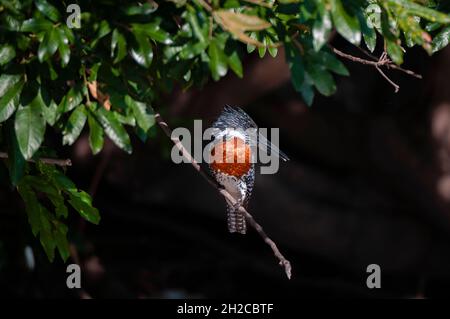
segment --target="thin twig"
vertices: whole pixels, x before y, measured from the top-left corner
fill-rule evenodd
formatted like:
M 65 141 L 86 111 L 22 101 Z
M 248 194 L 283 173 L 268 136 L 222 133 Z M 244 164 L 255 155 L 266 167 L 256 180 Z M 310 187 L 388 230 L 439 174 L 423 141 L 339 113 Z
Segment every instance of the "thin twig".
M 415 77 L 419 79 L 421 79 L 423 78 L 422 75 L 416 73 L 410 70 L 402 68 L 400 66 L 393 64 L 391 64 L 386 67 L 390 68 L 403 72 L 411 76 Z
M 381 59 L 377 61 L 373 61 L 365 59 L 360 58 L 349 54 L 347 54 L 333 47 L 332 48 L 333 52 L 338 55 L 352 61 L 367 65 L 378 66 L 386 65 L 392 62 L 388 59 Z
M 156 112 L 155 117 L 156 121 L 165 133 L 172 141 L 185 158 L 186 158 L 200 175 L 207 180 L 208 183 L 218 190 L 221 195 L 232 205 L 237 205 L 237 201 L 222 187 L 206 173 L 192 156 L 184 147 L 178 137 L 172 136 L 172 132 L 167 123 L 162 118 L 160 114 Z M 239 206 L 238 211 L 245 216 L 248 222 L 257 232 L 260 235 L 267 245 L 269 245 L 277 259 L 279 260 L 279 263 L 283 268 L 289 280 L 291 277 L 291 263 L 282 255 L 274 241 L 268 237 L 260 224 L 258 224 L 251 214 L 243 207 Z
M 395 69 L 403 72 L 414 77 L 419 78 L 417 79 L 422 79 L 422 76 L 410 70 L 405 69 L 393 63 L 389 63 L 391 64 L 387 64 L 386 67 L 389 68 Z M 356 46 L 361 52 L 370 58 L 374 61 L 378 61 L 380 59 L 378 58 L 366 50 L 358 46 Z M 383 53 L 386 58 L 385 52 L 383 52 Z
M 385 50 L 382 54 L 378 59 L 374 56 L 363 49 L 358 47 L 359 50 L 373 60 L 363 59 L 343 52 L 335 48 L 330 45 L 330 47 L 333 51 L 336 54 L 351 61 L 360 63 L 362 64 L 374 66 L 377 70 L 394 88 L 396 93 L 400 90 L 400 86 L 393 82 L 381 69 L 383 66 L 389 69 L 394 69 L 405 73 L 409 75 L 417 78 L 422 80 L 422 76 L 410 70 L 405 69 L 397 65 L 390 60 Z
M 399 90 L 400 89 L 399 85 L 398 85 L 394 82 L 381 70 L 379 66 L 375 66 L 375 67 L 380 74 L 394 87 L 394 88 L 396 94 Z
M 62 159 L 48 158 L 42 157 L 44 158 L 39 158 L 38 161 L 40 161 L 46 164 L 49 164 L 61 166 L 63 167 L 68 166 L 72 166 L 72 163 L 70 159 Z M 0 158 L 6 159 L 9 158 L 8 154 L 5 152 L 0 152 Z M 35 163 L 36 161 L 32 159 L 29 159 L 28 162 L 32 162 Z

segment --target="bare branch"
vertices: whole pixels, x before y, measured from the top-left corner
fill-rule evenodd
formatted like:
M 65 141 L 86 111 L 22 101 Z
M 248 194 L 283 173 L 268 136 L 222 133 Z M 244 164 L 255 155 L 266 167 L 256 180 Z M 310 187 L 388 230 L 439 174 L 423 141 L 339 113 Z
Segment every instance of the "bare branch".
M 386 51 L 383 51 L 382 55 L 378 59 L 374 56 L 361 48 L 357 48 L 371 59 L 371 60 L 360 58 L 343 52 L 335 48 L 330 45 L 330 47 L 336 55 L 340 56 L 354 62 L 361 63 L 361 64 L 374 66 L 377 70 L 394 88 L 396 93 L 400 90 L 400 86 L 393 82 L 381 69 L 383 66 L 389 69 L 394 69 L 405 73 L 409 75 L 417 78 L 422 79 L 421 75 L 409 70 L 402 68 L 391 61 L 388 57 Z
M 390 68 L 395 69 L 399 71 L 403 72 L 411 76 L 415 77 L 419 79 L 421 79 L 423 78 L 422 75 L 416 73 L 410 70 L 404 69 L 399 66 L 395 64 L 394 64 L 387 65 L 387 68 Z
M 396 94 L 399 90 L 400 89 L 399 85 L 398 85 L 394 82 L 381 70 L 379 66 L 375 66 L 375 67 L 380 74 L 394 87 L 394 88 Z
M 391 68 L 405 73 L 411 76 L 415 77 L 419 79 L 422 79 L 422 75 L 416 73 L 410 70 L 405 69 L 393 63 L 386 65 L 387 68 Z M 356 46 L 361 52 L 370 58 L 374 61 L 378 61 L 379 59 L 369 52 L 362 48 L 358 46 Z
M 333 47 L 331 47 L 334 53 L 342 57 L 352 61 L 367 65 L 378 66 L 386 65 L 387 64 L 391 63 L 391 61 L 387 59 L 381 59 L 377 61 L 374 61 L 361 58 L 348 54 L 345 53 Z
M 61 166 L 63 167 L 68 166 L 72 166 L 72 163 L 70 159 L 62 159 L 48 158 L 42 157 L 44 158 L 39 158 L 38 161 L 40 161 L 46 164 L 49 164 Z M 0 158 L 1 158 L 5 159 L 9 157 L 7 153 L 5 152 L 0 152 Z M 29 159 L 28 162 L 32 162 L 35 163 L 36 161 L 32 159 Z
M 184 147 L 181 142 L 177 137 L 172 136 L 172 132 L 168 125 L 162 118 L 160 114 L 156 112 L 155 117 L 156 121 L 166 134 L 172 141 L 182 154 L 200 174 L 201 176 L 205 178 L 210 185 L 217 189 L 222 196 L 233 205 L 237 204 L 236 200 L 208 174 L 202 170 L 200 165 Z M 239 205 L 239 212 L 245 216 L 247 221 L 257 232 L 260 235 L 267 245 L 269 245 L 277 259 L 279 260 L 279 263 L 283 268 L 289 280 L 291 277 L 291 263 L 282 255 L 274 241 L 268 237 L 260 224 L 258 224 L 251 214 L 243 207 Z

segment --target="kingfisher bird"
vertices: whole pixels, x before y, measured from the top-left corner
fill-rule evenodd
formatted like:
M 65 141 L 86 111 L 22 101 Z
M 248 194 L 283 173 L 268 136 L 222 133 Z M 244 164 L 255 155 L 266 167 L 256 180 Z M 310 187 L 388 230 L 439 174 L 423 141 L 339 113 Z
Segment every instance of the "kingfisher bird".
M 247 207 L 253 189 L 255 178 L 255 166 L 252 156 L 255 156 L 255 146 L 261 147 L 263 146 L 273 154 L 277 155 L 286 162 L 289 158 L 262 135 L 257 132 L 258 127 L 248 114 L 238 107 L 233 107 L 226 105 L 218 118 L 212 125 L 214 132 L 213 140 L 211 144 L 209 166 L 211 174 L 216 180 L 236 201 L 235 206 L 227 201 L 227 219 L 228 229 L 230 233 L 235 233 L 246 234 L 246 223 L 245 216 L 239 212 L 239 206 Z

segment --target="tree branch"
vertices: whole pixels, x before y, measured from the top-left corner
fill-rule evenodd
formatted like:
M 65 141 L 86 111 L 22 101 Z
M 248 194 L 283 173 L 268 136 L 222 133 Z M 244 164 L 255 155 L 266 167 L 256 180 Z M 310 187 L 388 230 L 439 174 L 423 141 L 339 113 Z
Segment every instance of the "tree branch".
M 72 166 L 72 163 L 70 159 L 62 159 L 48 158 L 42 157 L 44 158 L 39 158 L 38 160 L 46 164 L 49 164 L 61 166 L 63 167 L 68 166 Z M 7 153 L 5 152 L 0 152 L 0 158 L 6 159 L 9 157 Z M 32 162 L 35 163 L 36 161 L 32 159 L 29 159 L 28 162 Z
M 237 204 L 236 200 L 208 174 L 204 171 L 203 171 L 198 163 L 184 147 L 181 142 L 177 137 L 172 136 L 172 132 L 168 125 L 162 118 L 160 114 L 156 112 L 155 116 L 155 120 L 165 133 L 172 141 L 178 149 L 182 152 L 182 156 L 186 158 L 200 175 L 207 180 L 210 185 L 217 189 L 222 196 L 233 205 Z M 291 270 L 292 268 L 290 262 L 282 255 L 274 241 L 268 237 L 260 224 L 258 224 L 251 214 L 243 207 L 239 205 L 239 212 L 245 216 L 247 221 L 257 232 L 262 238 L 267 245 L 269 245 L 279 262 L 280 266 L 282 266 L 289 280 L 291 277 Z
M 395 93 L 399 92 L 400 86 L 398 85 L 394 82 L 381 70 L 379 66 L 375 66 L 375 67 L 380 74 L 394 87 Z
M 417 78 L 422 80 L 422 76 L 410 70 L 404 69 L 392 62 L 388 57 L 386 51 L 383 52 L 379 59 L 362 49 L 358 47 L 364 54 L 368 56 L 371 60 L 360 58 L 343 52 L 329 45 L 333 52 L 337 55 L 347 59 L 354 62 L 361 63 L 361 64 L 374 66 L 379 73 L 394 87 L 396 94 L 399 90 L 400 86 L 393 82 L 381 69 L 383 66 L 389 69 L 394 69 L 405 73 L 409 75 Z
M 361 58 L 345 53 L 333 47 L 331 47 L 334 53 L 342 57 L 352 61 L 367 65 L 376 66 L 381 66 L 386 65 L 390 63 L 393 63 L 388 59 L 384 58 L 377 61 L 374 61 Z

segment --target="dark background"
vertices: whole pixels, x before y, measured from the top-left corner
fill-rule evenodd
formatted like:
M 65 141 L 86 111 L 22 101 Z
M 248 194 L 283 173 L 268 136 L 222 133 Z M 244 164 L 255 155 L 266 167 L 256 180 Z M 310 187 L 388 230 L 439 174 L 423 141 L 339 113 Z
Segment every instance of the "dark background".
M 70 218 L 72 257 L 67 263 L 78 262 L 82 268 L 82 290 L 66 288 L 66 265 L 58 258 L 53 264 L 49 263 L 37 239 L 32 236 L 21 201 L 16 192 L 5 186 L 5 172 L 1 173 L 0 207 L 0 296 L 16 298 L 148 298 L 263 297 L 290 298 L 311 297 L 414 298 L 447 297 L 450 281 L 450 48 L 431 57 L 418 48 L 407 52 L 405 67 L 424 75 L 422 81 L 391 69 L 385 71 L 401 88 L 397 94 L 373 67 L 344 60 L 351 73 L 351 77 L 337 77 L 338 93 L 330 98 L 318 96 L 310 109 L 292 88 L 282 50 L 275 59 L 268 56 L 261 60 L 254 53 L 245 60 L 244 80 L 230 74 L 218 83 L 211 83 L 201 90 L 177 90 L 165 96 L 161 104 L 164 115 L 172 127 L 192 125 L 194 119 L 202 119 L 209 123 L 218 115 L 225 104 L 242 106 L 261 127 L 280 127 L 280 147 L 292 159 L 275 175 L 257 175 L 255 188 L 249 209 L 293 265 L 293 279 L 288 281 L 269 248 L 252 229 L 244 236 L 227 233 L 225 218 L 225 201 L 189 164 L 176 165 L 170 159 L 171 143 L 158 127 L 154 128 L 155 136 L 145 144 L 135 139 L 133 155 L 129 156 L 109 142 L 98 156 L 91 156 L 85 133 L 72 148 L 63 148 L 57 133 L 48 131 L 49 142 L 63 156 L 70 157 L 75 164 L 66 172 L 79 186 L 94 195 L 94 203 L 103 217 L 99 226 L 84 223 L 74 212 Z M 379 264 L 382 272 L 381 289 L 370 290 L 366 286 L 366 266 L 373 263 Z M 33 270 L 26 267 L 23 248 L 32 246 L 36 263 Z M 345 52 L 361 56 L 360 52 L 337 38 L 332 45 Z

